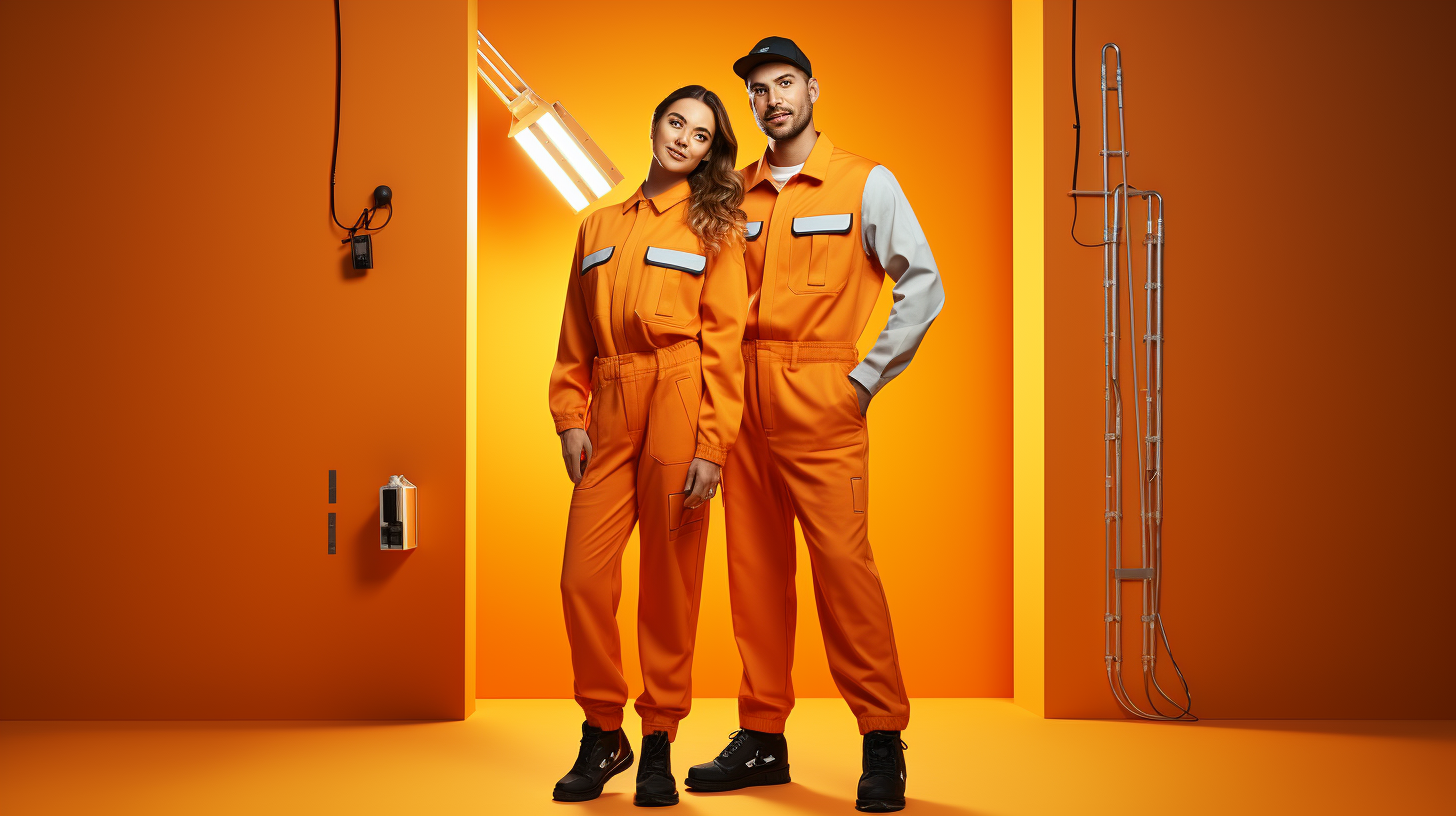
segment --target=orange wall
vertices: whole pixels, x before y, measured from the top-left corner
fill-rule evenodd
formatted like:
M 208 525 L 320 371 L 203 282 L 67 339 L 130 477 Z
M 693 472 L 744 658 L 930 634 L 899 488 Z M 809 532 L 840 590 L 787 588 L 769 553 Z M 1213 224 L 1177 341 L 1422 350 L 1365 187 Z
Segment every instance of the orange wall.
M 1009 696 L 1011 692 L 1010 341 L 1010 16 L 1008 3 L 899 3 L 888 16 L 880 3 L 802 3 L 793 15 L 760 22 L 726 8 L 683 10 L 677 22 L 650 3 L 557 3 L 548 36 L 515 20 L 512 4 L 482 3 L 481 29 L 547 101 L 560 99 L 617 163 L 627 179 L 609 198 L 619 203 L 639 184 L 647 169 L 650 111 L 673 88 L 696 82 L 716 90 L 730 107 L 743 165 L 766 147 L 730 63 L 764 35 L 792 36 L 811 55 L 824 92 L 815 112 L 819 126 L 837 144 L 883 162 L 896 174 L 916 209 L 944 274 L 948 303 L 910 369 L 878 397 L 870 413 L 876 486 L 872 540 L 891 603 L 907 685 L 916 696 Z M 546 379 L 554 355 L 573 238 L 579 221 L 506 133 L 509 117 L 494 95 L 481 94 L 480 312 L 481 316 L 479 694 L 484 697 L 570 697 L 571 675 L 557 589 L 569 490 L 545 405 Z M 693 685 L 697 696 L 736 697 L 740 671 L 727 605 L 722 523 L 714 521 Z M 807 558 L 801 551 L 797 689 L 804 697 L 837 695 L 827 670 L 812 597 Z M 635 641 L 636 543 L 624 558 L 624 589 L 619 618 L 633 693 L 640 690 Z M 888 286 L 860 346 L 867 350 L 889 310 Z
M 0 490 L 8 499 L 0 587 L 0 718 L 455 718 L 465 714 L 465 383 L 467 95 L 473 53 L 466 0 L 420 4 L 345 0 L 345 82 L 338 190 L 340 216 L 350 223 L 377 183 L 394 187 L 400 213 L 376 241 L 377 267 L 363 278 L 344 275 L 345 252 L 328 218 L 327 180 L 333 124 L 334 34 L 330 3 L 6 3 L 0 13 L 0 67 L 6 77 L 0 153 L 8 158 L 3 206 L 5 394 L 0 419 L 7 431 Z M 406 555 L 376 549 L 377 486 L 401 472 L 420 486 L 421 547 Z M 338 556 L 326 555 L 326 513 L 339 513 Z M 328 469 L 339 470 L 339 503 L 327 504 Z
M 1456 554 L 1444 508 L 1455 494 L 1451 309 L 1456 293 L 1445 235 L 1453 217 L 1450 85 L 1456 63 L 1448 40 L 1456 19 L 1450 4 L 1241 2 L 1186 4 L 1091 0 L 1078 4 L 1078 67 L 1083 129 L 1081 188 L 1100 184 L 1097 49 L 1110 40 L 1124 47 L 1131 182 L 1167 194 L 1166 582 L 1164 610 L 1175 647 L 1194 691 L 1196 714 L 1226 718 L 1456 717 L 1453 595 Z M 1070 3 L 1055 0 L 1045 12 L 1046 256 L 1046 713 L 1062 717 L 1118 716 L 1104 680 L 1102 649 L 1101 253 L 1075 247 L 1068 236 L 1073 141 L 1069 70 Z M 1078 233 L 1084 242 L 1098 239 L 1101 205 L 1084 203 Z M 1135 678 L 1136 635 L 1127 638 Z

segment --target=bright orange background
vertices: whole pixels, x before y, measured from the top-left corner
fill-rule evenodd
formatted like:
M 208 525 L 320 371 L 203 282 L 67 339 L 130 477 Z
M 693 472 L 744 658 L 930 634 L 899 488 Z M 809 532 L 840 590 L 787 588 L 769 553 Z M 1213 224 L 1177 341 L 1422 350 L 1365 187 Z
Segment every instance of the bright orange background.
M 1165 612 L 1176 653 L 1192 684 L 1197 714 L 1217 718 L 1423 718 L 1456 716 L 1456 620 L 1451 601 L 1456 560 L 1446 508 L 1455 494 L 1451 310 L 1456 294 L 1448 245 L 1453 185 L 1451 80 L 1456 70 L 1450 39 L 1456 20 L 1451 4 L 1243 2 L 1185 4 L 1088 0 L 1078 4 L 1078 64 L 1083 133 L 1080 187 L 1095 190 L 1101 181 L 1097 49 L 1110 40 L 1124 48 L 1130 181 L 1168 196 L 1167 257 Z M 1070 2 L 1045 6 L 1046 423 L 1046 714 L 1061 717 L 1118 716 L 1105 682 L 1102 653 L 1101 253 L 1076 247 L 1068 235 L 1073 143 L 1069 53 Z M 1101 233 L 1101 204 L 1083 202 L 1077 234 L 1090 243 Z M 1136 494 L 1124 507 L 1133 520 L 1131 557 L 1136 564 Z M 1126 638 L 1136 678 L 1137 637 Z
M 422 4 L 348 0 L 343 4 L 345 80 L 338 180 L 338 213 L 349 224 L 381 182 L 394 187 L 400 212 L 376 240 L 376 268 L 363 277 L 345 276 L 346 255 L 327 210 L 334 95 L 334 23 L 329 2 L 5 3 L 0 9 L 0 72 L 5 78 L 0 150 L 7 166 L 3 212 L 5 393 L 0 418 L 6 431 L 0 491 L 6 498 L 4 565 L 0 570 L 0 718 L 459 718 L 474 704 L 465 666 L 465 293 L 467 102 L 473 52 L 465 0 Z M 421 547 L 410 554 L 378 551 L 377 487 L 402 472 L 420 486 Z M 327 556 L 326 513 L 338 512 L 338 556 Z M 327 504 L 327 470 L 338 469 L 338 505 Z
M 0 718 L 459 718 L 480 695 L 566 697 L 570 681 L 556 585 L 567 492 L 543 402 L 573 231 L 577 220 L 505 134 L 505 112 L 487 95 L 480 134 L 480 486 L 467 496 L 466 404 L 469 213 L 468 93 L 474 82 L 469 3 L 346 0 L 344 121 L 338 194 L 345 219 L 381 181 L 397 190 L 401 214 L 377 240 L 377 269 L 347 277 L 323 185 L 332 129 L 332 22 L 327 3 L 255 2 L 242 14 L 184 2 L 0 5 L 6 195 L 0 200 L 7 435 L 0 487 L 9 502 L 0 583 Z M 1451 106 L 1450 7 L 1418 4 L 1269 4 L 1178 5 L 1092 0 L 1079 4 L 1085 187 L 1097 183 L 1096 47 L 1113 38 L 1126 47 L 1133 179 L 1169 194 L 1168 620 L 1202 714 L 1211 717 L 1453 717 L 1451 534 L 1440 513 L 1453 491 L 1451 264 L 1439 239 L 1452 216 Z M 549 99 L 561 98 L 628 174 L 617 200 L 643 175 L 648 110 L 678 83 L 704 80 L 730 100 L 746 163 L 764 146 L 727 65 L 762 33 L 793 35 L 815 56 L 825 87 L 819 123 L 838 143 L 888 163 L 915 203 L 945 274 L 949 304 L 912 368 L 874 406 L 876 547 L 894 609 L 906 674 L 915 695 L 1007 695 L 1010 688 L 1009 15 L 1005 4 L 807 4 L 802 24 L 731 33 L 701 26 L 677 42 L 655 5 L 561 5 L 548 38 L 501 3 L 486 6 L 482 26 Z M 1070 148 L 1066 2 L 1046 4 L 1046 712 L 1053 716 L 1116 716 L 1101 675 L 1099 257 L 1067 239 Z M 697 675 L 699 695 L 736 695 L 738 660 L 729 635 L 720 523 L 714 529 Z M 421 484 L 422 548 L 406 555 L 375 549 L 376 487 L 396 471 Z M 468 507 L 480 508 L 480 683 L 470 681 Z M 805 695 L 832 695 L 813 614 L 803 602 L 797 684 Z M 633 680 L 635 586 L 629 580 L 621 615 Z M 325 513 L 340 513 L 339 556 L 326 556 Z M 339 504 L 325 503 L 327 469 L 339 469 Z M 1082 237 L 1098 231 L 1097 208 L 1083 210 Z M 392 386 L 378 372 L 404 368 L 409 382 Z
M 947 304 L 909 370 L 878 396 L 870 413 L 874 473 L 872 541 L 889 598 L 907 685 L 915 696 L 1009 696 L 1011 692 L 1010 473 L 1010 17 L 1007 3 L 898 3 L 889 15 L 879 3 L 806 3 L 771 21 L 725 8 L 680 9 L 676 19 L 656 3 L 554 3 L 549 18 L 522 25 L 515 4 L 482 3 L 480 28 L 547 101 L 561 100 L 627 176 L 608 199 L 620 203 L 647 171 L 650 111 L 665 94 L 686 83 L 705 84 L 725 99 L 740 143 L 739 166 L 757 158 L 766 146 L 730 64 L 763 35 L 791 36 L 810 54 L 823 91 L 815 119 L 835 144 L 882 162 L 895 173 L 917 212 L 946 281 Z M 546 405 L 546 380 L 554 355 L 573 240 L 579 220 L 506 133 L 510 118 L 495 96 L 482 92 L 480 137 L 480 425 L 479 694 L 483 697 L 570 697 L 571 673 L 557 589 L 569 490 Z M 730 632 L 720 504 L 714 509 L 694 677 L 697 696 L 737 696 L 741 667 Z M 796 690 L 803 696 L 836 696 L 825 662 L 805 555 L 801 552 Z M 636 539 L 627 550 L 619 620 L 632 693 L 641 690 L 635 644 Z M 867 351 L 889 311 L 889 284 L 860 344 Z

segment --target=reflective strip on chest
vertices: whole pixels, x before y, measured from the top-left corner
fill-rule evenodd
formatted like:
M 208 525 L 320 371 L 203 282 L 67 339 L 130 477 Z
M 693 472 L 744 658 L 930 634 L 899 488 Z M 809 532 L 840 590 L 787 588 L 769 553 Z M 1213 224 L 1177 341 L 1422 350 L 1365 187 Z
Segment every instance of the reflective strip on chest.
M 792 224 L 792 235 L 799 236 L 825 234 L 846 234 L 850 232 L 852 224 L 852 213 L 798 217 L 794 218 Z
M 644 262 L 648 264 L 676 270 L 694 275 L 701 275 L 705 271 L 706 263 L 706 256 L 682 251 L 648 246 Z
M 581 265 L 580 274 L 584 275 L 589 271 L 597 266 L 601 265 L 610 259 L 614 253 L 615 247 L 613 246 L 596 251 L 584 257 Z
M 763 221 L 753 221 L 746 224 L 745 238 L 749 241 L 755 240 L 761 235 Z

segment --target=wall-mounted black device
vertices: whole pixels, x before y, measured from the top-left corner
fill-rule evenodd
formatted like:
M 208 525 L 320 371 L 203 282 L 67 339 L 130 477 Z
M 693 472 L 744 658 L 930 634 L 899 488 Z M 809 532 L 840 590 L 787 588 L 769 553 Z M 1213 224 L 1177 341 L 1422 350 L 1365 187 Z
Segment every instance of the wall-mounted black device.
M 368 234 L 354 235 L 350 240 L 352 252 L 352 263 L 354 269 L 373 269 L 372 240 Z
M 336 225 L 348 233 L 341 243 L 350 244 L 352 267 L 357 270 L 373 268 L 372 242 L 369 233 L 382 229 L 393 219 L 392 190 L 384 185 L 377 186 L 373 193 L 374 207 L 365 207 L 351 228 L 339 221 L 335 208 L 334 187 L 336 183 L 341 101 L 342 56 L 341 18 L 338 0 L 334 2 L 336 28 L 336 63 L 335 118 L 333 149 L 331 165 L 330 202 L 331 217 Z M 385 222 L 378 227 L 372 226 L 371 221 L 379 207 L 388 207 L 389 211 Z

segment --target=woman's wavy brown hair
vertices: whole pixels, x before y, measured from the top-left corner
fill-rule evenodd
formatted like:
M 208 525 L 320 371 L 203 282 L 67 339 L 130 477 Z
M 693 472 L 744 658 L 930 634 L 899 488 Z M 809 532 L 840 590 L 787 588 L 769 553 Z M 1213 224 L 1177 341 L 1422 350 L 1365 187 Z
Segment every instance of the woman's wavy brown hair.
M 736 169 L 737 143 L 726 108 L 715 93 L 699 85 L 690 85 L 678 89 L 667 96 L 654 110 L 651 127 L 654 134 L 660 120 L 674 101 L 687 98 L 698 100 L 711 108 L 715 118 L 715 132 L 708 154 L 688 176 L 690 190 L 687 223 L 707 251 L 715 253 L 727 245 L 738 244 L 742 241 L 746 224 L 746 215 L 741 208 L 744 195 L 743 181 Z

